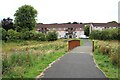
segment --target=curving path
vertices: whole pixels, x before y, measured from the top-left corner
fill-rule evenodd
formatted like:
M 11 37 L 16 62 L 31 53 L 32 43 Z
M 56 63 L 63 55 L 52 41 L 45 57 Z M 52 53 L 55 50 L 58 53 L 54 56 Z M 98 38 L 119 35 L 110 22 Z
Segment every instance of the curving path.
M 67 54 L 65 54 L 62 58 L 54 63 L 53 63 L 52 67 L 51 67 L 45 71 L 44 72 L 44 76 L 41 78 L 106 78 L 104 74 L 97 68 L 95 63 L 94 62 L 92 54 L 92 45 L 90 41 L 86 39 L 84 39 L 84 44 L 81 46 L 77 47 L 72 50 Z

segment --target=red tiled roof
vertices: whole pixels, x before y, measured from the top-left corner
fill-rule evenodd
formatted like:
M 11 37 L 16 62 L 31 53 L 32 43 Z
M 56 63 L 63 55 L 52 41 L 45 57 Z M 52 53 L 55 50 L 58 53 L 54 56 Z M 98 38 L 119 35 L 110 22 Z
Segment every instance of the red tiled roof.
M 83 28 L 85 26 L 82 24 L 42 24 L 38 23 L 36 27 L 39 28 Z

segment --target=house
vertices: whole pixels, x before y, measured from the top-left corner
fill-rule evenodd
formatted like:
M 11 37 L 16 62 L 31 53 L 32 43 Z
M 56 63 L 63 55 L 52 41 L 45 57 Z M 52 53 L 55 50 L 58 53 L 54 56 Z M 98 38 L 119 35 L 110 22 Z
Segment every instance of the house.
M 84 25 L 89 25 L 90 27 L 90 33 L 94 30 L 101 30 L 110 29 L 119 28 L 120 27 L 120 23 L 84 23 Z
M 84 35 L 84 31 L 83 27 L 84 29 L 84 24 L 80 23 L 81 24 L 66 24 L 68 23 L 59 24 L 55 23 L 57 24 L 44 24 L 38 23 L 36 29 L 36 30 L 45 34 L 49 32 L 47 31 L 56 31 L 58 34 L 58 38 L 78 38 L 81 36 L 79 35 Z

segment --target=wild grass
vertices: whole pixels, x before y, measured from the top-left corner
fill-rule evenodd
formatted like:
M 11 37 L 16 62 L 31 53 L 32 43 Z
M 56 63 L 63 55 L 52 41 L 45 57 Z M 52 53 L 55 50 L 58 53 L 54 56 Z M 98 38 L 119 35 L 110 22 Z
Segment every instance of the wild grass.
M 67 52 L 68 48 L 67 43 L 68 45 L 68 40 L 64 39 L 60 39 L 56 41 L 48 41 L 50 42 L 46 41 L 43 42 L 39 41 L 32 41 L 34 40 L 30 41 L 10 42 L 4 43 L 3 41 L 2 46 L 3 50 L 2 51 L 2 62 L 3 68 L 2 75 L 3 73 L 3 78 L 34 78 L 40 74 L 50 63 L 57 59 L 61 56 L 65 54 Z M 83 41 L 80 42 L 83 44 Z
M 2 70 L 3 76 L 4 78 L 8 77 L 9 78 L 22 78 L 24 77 L 31 78 L 35 77 L 41 73 L 48 65 L 49 64 L 53 61 L 67 52 L 67 42 L 64 42 L 64 40 L 56 40 L 58 41 L 50 42 L 46 42 L 32 41 L 28 41 L 17 43 L 11 42 L 7 43 L 3 43 L 3 55 L 2 53 L 3 72 Z
M 118 78 L 119 74 L 120 68 L 119 58 L 117 57 L 120 57 L 119 52 L 119 42 L 117 41 L 95 41 L 95 46 L 94 57 L 98 66 L 99 66 L 101 70 L 105 73 L 108 78 Z

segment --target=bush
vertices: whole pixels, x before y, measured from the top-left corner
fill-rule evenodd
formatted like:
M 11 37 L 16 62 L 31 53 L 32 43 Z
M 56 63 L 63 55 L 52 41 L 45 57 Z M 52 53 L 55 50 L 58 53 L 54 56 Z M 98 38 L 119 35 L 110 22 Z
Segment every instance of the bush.
M 47 36 L 46 37 L 48 41 L 53 41 L 57 40 L 58 34 L 54 31 L 52 32 L 48 32 Z
M 46 34 L 35 32 L 36 31 L 31 31 L 32 34 L 30 34 L 30 38 L 33 40 L 37 40 L 44 41 L 46 40 L 45 35 Z
M 5 40 L 6 42 L 7 38 L 7 31 L 5 29 L 1 28 L 0 29 L 0 40 Z
M 91 32 L 90 37 L 91 39 L 104 40 L 120 40 L 120 36 L 119 29 L 120 31 L 119 27 L 118 29 L 109 29 L 101 31 L 95 30 Z
M 20 39 L 20 33 L 15 31 L 11 29 L 9 31 L 8 29 L 7 35 L 8 33 L 8 38 L 7 39 L 11 41 L 17 40 Z
M 21 36 L 21 39 L 24 40 L 29 40 L 30 39 L 30 35 L 33 34 L 29 31 L 25 31 L 23 32 L 24 31 L 20 32 Z

